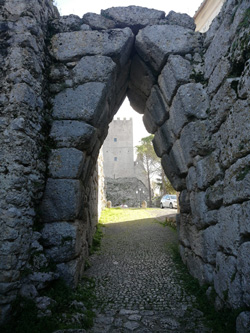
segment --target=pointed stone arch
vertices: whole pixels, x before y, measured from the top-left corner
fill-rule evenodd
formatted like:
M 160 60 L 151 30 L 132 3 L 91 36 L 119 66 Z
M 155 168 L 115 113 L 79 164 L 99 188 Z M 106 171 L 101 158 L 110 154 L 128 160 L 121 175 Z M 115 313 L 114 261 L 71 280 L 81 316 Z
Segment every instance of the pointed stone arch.
M 250 227 L 249 180 L 250 125 L 249 104 L 249 47 L 247 43 L 249 34 L 249 1 L 227 0 L 219 17 L 205 35 L 194 32 L 194 22 L 186 15 L 171 13 L 166 17 L 163 12 L 131 6 L 123 9 L 115 8 L 103 11 L 101 15 L 87 14 L 81 19 L 75 16 L 60 17 L 50 1 L 21 0 L 5 0 L 0 3 L 7 21 L 1 26 L 0 38 L 4 41 L 0 56 L 0 61 L 4 69 L 0 76 L 3 92 L 0 96 L 0 105 L 4 110 L 0 123 L 0 129 L 3 134 L 1 157 L 1 215 L 3 228 L 1 262 L 3 302 L 0 307 L 3 318 L 10 309 L 10 303 L 27 279 L 20 275 L 29 266 L 30 250 L 36 252 L 44 248 L 45 254 L 56 263 L 57 270 L 69 284 L 76 284 L 82 273 L 97 221 L 97 208 L 96 201 L 97 179 L 95 168 L 98 152 L 107 134 L 109 124 L 127 94 L 134 109 L 144 114 L 144 125 L 153 134 L 156 154 L 161 157 L 165 172 L 175 188 L 180 191 L 180 214 L 177 220 L 181 256 L 191 273 L 201 282 L 213 285 L 220 302 L 234 308 L 249 307 L 249 242 Z M 41 145 L 50 151 L 45 189 L 39 211 L 33 209 L 42 196 L 45 170 L 44 159 L 38 154 Z M 29 283 L 38 288 L 57 276 L 54 272 L 41 277 L 37 272 L 29 275 Z M 52 106 L 52 124 L 47 143 L 45 137 L 48 131 L 44 119 L 48 105 Z M 43 223 L 43 229 L 36 233 L 31 226 L 38 217 Z
M 115 20 L 114 29 L 65 32 L 56 34 L 51 38 L 50 52 L 54 60 L 51 66 L 50 75 L 52 83 L 51 87 L 55 94 L 52 100 L 52 116 L 53 120 L 50 137 L 55 143 L 56 148 L 50 154 L 48 166 L 49 175 L 41 208 L 43 220 L 46 224 L 43 230 L 45 244 L 49 234 L 54 238 L 55 222 L 59 230 L 65 228 L 74 229 L 76 237 L 80 233 L 79 240 L 91 243 L 91 237 L 97 221 L 85 207 L 89 205 L 91 194 L 86 191 L 92 181 L 99 150 L 106 136 L 109 124 L 127 95 L 133 108 L 140 113 L 144 113 L 144 123 L 148 131 L 155 134 L 154 146 L 158 156 L 162 158 L 164 170 L 177 190 L 184 190 L 187 169 L 179 140 L 179 133 L 172 130 L 170 123 L 174 121 L 179 131 L 192 118 L 206 118 L 207 100 L 201 84 L 197 84 L 190 78 L 192 70 L 191 59 L 203 48 L 198 35 L 193 31 L 194 25 L 191 19 L 184 15 L 175 17 L 176 25 L 166 20 L 163 12 L 132 6 L 127 8 L 106 10 L 102 14 L 111 17 Z M 82 268 L 75 269 L 76 264 L 85 265 L 80 252 L 84 245 L 78 245 L 76 241 L 71 244 L 78 249 L 59 256 L 60 249 L 59 245 L 48 244 L 47 252 L 58 265 L 65 278 L 72 276 L 75 284 L 82 272 Z M 178 106 L 176 112 L 180 113 L 178 121 L 170 106 L 180 85 L 185 85 L 187 91 L 194 92 L 188 102 L 199 105 L 200 110 L 190 111 L 183 101 L 185 112 Z M 121 10 L 127 12 L 124 22 L 116 21 Z M 202 97 L 197 101 L 197 91 Z M 178 103 L 182 102 L 181 97 L 177 97 Z M 170 81 L 168 77 L 169 73 L 173 74 Z M 130 16 L 130 22 L 125 22 Z M 163 137 L 169 137 L 168 142 Z M 87 232 L 87 237 L 81 233 Z M 87 244 L 84 252 L 88 251 Z M 88 22 L 92 20 L 88 15 Z

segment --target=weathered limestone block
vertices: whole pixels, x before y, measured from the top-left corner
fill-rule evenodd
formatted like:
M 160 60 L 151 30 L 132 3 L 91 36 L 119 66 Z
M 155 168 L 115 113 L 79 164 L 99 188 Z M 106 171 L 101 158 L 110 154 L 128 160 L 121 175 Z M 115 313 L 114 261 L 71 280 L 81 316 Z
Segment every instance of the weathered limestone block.
M 181 148 L 180 140 L 176 140 L 173 146 L 171 152 L 170 150 L 170 155 L 175 162 L 177 168 L 178 168 L 180 176 L 181 175 L 186 175 L 188 171 L 187 165 L 185 159 L 182 147 Z
M 228 78 L 220 88 L 213 98 L 210 105 L 209 118 L 210 116 L 210 127 L 212 132 L 216 132 L 219 128 L 222 123 L 226 120 L 227 115 L 232 107 L 236 101 L 237 97 L 237 95 L 234 89 L 233 90 L 231 86 L 231 82 Z
M 151 92 L 152 87 L 156 80 L 148 66 L 143 62 L 137 54 L 132 59 L 130 74 L 129 87 L 127 94 L 128 97 L 132 106 L 137 112 L 142 113 L 144 112 L 145 104 L 146 106 L 146 101 Z
M 250 306 L 250 259 L 249 255 L 250 247 L 250 242 L 244 242 L 239 249 L 237 264 L 238 271 L 241 273 L 242 278 L 242 282 L 243 300 L 246 306 Z
M 219 177 L 223 175 L 223 173 L 219 165 L 218 161 L 218 157 L 215 151 L 209 155 L 197 162 L 196 166 L 197 178 L 197 182 L 198 188 L 203 190 L 203 189 L 207 188 L 210 184 L 216 181 Z
M 172 146 L 175 141 L 174 135 L 170 129 L 170 122 L 168 121 L 166 121 L 162 126 L 158 128 L 157 132 L 156 132 L 154 137 L 153 142 L 154 149 L 158 157 L 162 157 L 164 153 L 169 153 Z
M 77 31 L 81 30 L 82 20 L 76 15 L 70 14 L 72 15 L 63 16 L 55 19 L 50 22 L 50 29 L 52 29 L 53 33 L 59 33 L 68 32 Z
M 172 107 L 170 109 L 170 119 L 172 124 L 172 128 L 174 133 L 178 138 L 182 129 L 190 120 L 197 119 L 206 119 L 208 116 L 209 104 L 209 100 L 205 90 L 204 90 L 202 85 L 199 83 L 190 83 L 181 86 L 178 90 L 176 95 L 173 101 Z
M 248 60 L 245 64 L 245 68 L 239 81 L 237 89 L 238 94 L 240 98 L 249 98 L 250 84 L 250 60 Z
M 237 256 L 237 255 L 241 241 L 240 228 L 240 221 L 242 217 L 242 209 L 240 205 L 234 205 L 230 206 L 221 208 L 218 213 L 218 219 L 220 226 L 219 240 L 218 238 L 219 245 L 223 252 L 232 255 Z
M 216 256 L 219 249 L 218 241 L 220 226 L 219 224 L 215 224 L 217 225 L 212 225 L 207 228 L 203 231 L 201 233 L 202 243 L 201 245 L 202 247 L 200 251 L 202 259 L 206 262 L 215 265 L 216 261 Z
M 180 212 L 183 213 L 190 213 L 191 208 L 190 207 L 190 199 L 189 192 L 187 190 L 183 190 L 180 194 L 179 198 Z
M 206 191 L 206 203 L 209 209 L 215 209 L 220 208 L 223 202 L 224 183 L 223 181 L 219 181 L 214 184 L 215 185 L 210 185 Z
M 67 120 L 59 120 L 53 122 L 50 135 L 52 139 L 54 139 L 59 149 L 60 148 L 75 148 L 81 150 L 86 150 L 91 151 L 93 148 L 96 141 L 97 137 L 96 129 L 90 125 L 83 122 L 77 121 L 71 120 L 73 121 Z
M 242 298 L 241 283 L 239 275 L 237 272 L 236 262 L 236 258 L 232 256 L 225 254 L 221 252 L 218 252 L 216 258 L 216 269 L 214 277 L 214 286 L 216 291 L 220 298 L 230 304 L 234 308 L 238 308 L 243 306 Z
M 87 13 L 83 15 L 82 19 L 83 23 L 87 24 L 88 25 L 94 30 L 102 30 L 111 29 L 115 28 L 115 22 L 101 15 L 94 13 Z
M 250 120 L 249 105 L 249 101 L 245 100 L 238 100 L 231 109 L 226 121 L 222 124 L 219 131 L 215 136 L 218 148 L 220 152 L 220 162 L 223 167 L 228 168 L 233 162 L 249 153 L 250 149 Z M 244 136 L 241 134 L 244 133 Z
M 236 324 L 236 332 L 239 333 L 247 333 L 250 329 L 250 312 L 248 311 L 243 311 L 245 312 L 241 312 L 239 316 L 237 317 Z
M 191 192 L 196 190 L 197 188 L 197 177 L 196 170 L 194 166 L 193 166 L 189 168 L 186 180 L 187 188 L 188 191 Z
M 187 266 L 189 270 L 189 271 L 192 275 L 193 276 L 198 279 L 200 284 L 208 283 L 212 284 L 213 282 L 213 271 L 214 269 L 212 265 L 204 263 L 199 256 L 196 256 L 190 249 L 180 246 L 180 251 L 182 258 L 182 259 Z
M 193 163 L 193 158 L 198 155 L 203 156 L 209 154 L 214 148 L 214 141 L 212 136 L 209 130 L 209 121 L 194 121 L 196 122 L 191 122 L 186 125 L 183 129 L 181 133 L 180 139 L 180 143 L 182 147 L 184 156 L 187 166 L 191 166 Z
M 53 104 L 53 112 L 52 114 L 55 119 L 66 120 L 77 120 L 84 121 L 96 127 L 101 117 L 103 112 L 105 112 L 105 104 L 107 97 L 107 86 L 105 83 L 97 82 L 90 82 L 79 86 L 74 89 L 68 88 L 56 95 Z
M 172 155 L 164 154 L 161 160 L 162 166 L 167 177 L 170 181 L 175 190 L 180 191 L 184 189 L 185 189 L 185 179 L 180 177 L 180 173 L 177 167 Z
M 48 178 L 43 199 L 41 205 L 41 209 L 42 217 L 44 222 L 62 221 L 64 220 L 69 221 L 73 221 L 80 217 L 83 206 L 83 189 L 80 181 L 71 179 L 54 179 Z
M 208 86 L 207 90 L 209 94 L 211 94 L 215 93 L 221 84 L 224 80 L 229 75 L 231 68 L 230 62 L 226 58 L 222 58 L 217 65 L 214 70 L 210 77 L 208 82 Z
M 239 202 L 250 198 L 250 155 L 241 159 L 240 159 L 227 170 L 225 174 L 225 184 L 224 195 L 223 200 L 224 204 L 230 204 Z
M 187 14 L 177 13 L 173 11 L 170 11 L 165 20 L 166 20 L 167 24 L 173 25 L 177 25 L 193 30 L 195 30 L 196 26 L 194 22 L 194 19 L 188 15 Z
M 57 264 L 57 270 L 61 276 L 68 286 L 72 287 L 73 286 L 77 286 L 81 276 L 83 275 L 84 268 L 84 264 L 85 262 L 83 256 L 81 256 L 77 258 L 68 262 L 64 263 Z M 87 256 L 85 252 L 85 254 L 85 259 Z
M 72 71 L 73 77 L 73 83 L 78 84 L 89 82 L 111 82 L 114 80 L 116 72 L 116 65 L 112 59 L 108 57 L 104 56 L 96 55 L 98 56 L 86 56 L 81 59 L 76 65 Z
M 73 259 L 79 255 L 81 250 L 83 240 L 81 232 L 79 223 L 57 222 L 52 223 L 46 223 L 42 231 L 42 242 L 45 248 L 46 254 L 55 262 L 65 262 L 69 261 Z
M 9 97 L 9 102 L 11 103 L 24 104 L 31 108 L 36 108 L 34 107 L 38 106 L 38 102 L 37 97 L 34 90 L 27 84 L 25 83 L 18 83 L 14 85 Z
M 165 12 L 153 9 L 149 9 L 144 7 L 134 6 L 129 6 L 125 7 L 112 7 L 101 11 L 102 16 L 106 17 L 113 20 L 118 28 L 130 27 L 135 34 L 138 30 L 148 25 L 158 24 L 159 20 L 165 18 Z
M 189 61 L 178 55 L 170 55 L 167 62 L 160 75 L 158 80 L 159 86 L 162 91 L 167 102 L 170 106 L 172 99 L 176 92 L 178 88 L 181 84 L 185 84 L 189 82 L 192 68 Z
M 235 8 L 236 4 L 234 0 L 226 2 L 221 12 L 220 18 L 223 20 L 219 27 L 215 33 L 214 37 L 210 44 L 208 49 L 205 55 L 205 78 L 209 78 L 213 71 L 216 65 L 219 63 L 220 59 L 227 55 L 228 50 L 231 45 L 239 24 L 242 19 L 243 14 L 241 10 L 241 5 L 235 13 Z
M 48 168 L 49 176 L 53 178 L 65 178 L 78 179 L 82 177 L 84 172 L 84 166 L 86 162 L 86 154 L 74 148 L 62 148 L 60 149 L 56 149 L 51 152 L 48 162 Z
M 165 64 L 167 59 L 170 54 L 177 54 L 184 55 L 189 53 L 199 46 L 198 38 L 196 34 L 192 30 L 184 28 L 180 26 L 164 25 L 156 25 L 152 26 L 148 26 L 144 29 L 140 30 L 136 38 L 136 42 L 135 46 L 138 53 L 142 58 L 146 62 L 150 63 L 156 72 L 159 72 Z
M 208 209 L 205 202 L 205 192 L 191 192 L 190 195 L 190 202 L 191 210 L 193 218 L 193 223 L 198 227 L 196 228 L 201 229 L 207 226 L 205 215 L 207 213 L 207 209 Z
M 134 38 L 132 31 L 128 27 L 123 29 L 117 29 L 99 32 L 97 31 L 79 31 L 68 33 L 62 33 L 53 36 L 51 42 L 51 54 L 58 60 L 64 62 L 72 61 L 86 55 L 99 55 L 110 56 L 113 60 L 118 62 L 123 66 L 128 60 L 130 53 Z
M 165 101 L 163 96 L 158 87 L 158 86 L 155 85 L 152 89 L 151 93 L 147 101 L 144 114 L 143 119 L 144 124 L 148 132 L 153 133 L 155 133 L 159 126 L 163 125 L 163 124 L 169 117 L 169 107 Z
M 245 201 L 241 206 L 242 210 L 240 219 L 239 220 L 240 231 L 241 237 L 242 239 L 247 240 L 250 233 L 250 226 L 249 222 L 250 216 L 250 201 Z

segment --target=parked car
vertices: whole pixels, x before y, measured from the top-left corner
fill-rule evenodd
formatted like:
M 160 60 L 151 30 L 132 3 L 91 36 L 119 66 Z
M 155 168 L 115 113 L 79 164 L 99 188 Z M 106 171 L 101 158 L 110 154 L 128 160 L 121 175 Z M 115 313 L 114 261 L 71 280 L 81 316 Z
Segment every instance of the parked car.
M 167 194 L 165 195 L 161 198 L 160 206 L 162 209 L 165 208 L 177 208 L 177 197 L 178 196 L 174 195 Z

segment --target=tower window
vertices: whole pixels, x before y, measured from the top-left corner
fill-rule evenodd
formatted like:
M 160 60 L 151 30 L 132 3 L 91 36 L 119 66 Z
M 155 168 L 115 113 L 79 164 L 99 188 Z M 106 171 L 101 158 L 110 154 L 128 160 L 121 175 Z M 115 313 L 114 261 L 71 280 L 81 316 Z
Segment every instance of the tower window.
M 117 161 L 117 157 L 114 157 L 114 161 Z
M 114 138 L 114 142 L 117 142 L 117 138 Z

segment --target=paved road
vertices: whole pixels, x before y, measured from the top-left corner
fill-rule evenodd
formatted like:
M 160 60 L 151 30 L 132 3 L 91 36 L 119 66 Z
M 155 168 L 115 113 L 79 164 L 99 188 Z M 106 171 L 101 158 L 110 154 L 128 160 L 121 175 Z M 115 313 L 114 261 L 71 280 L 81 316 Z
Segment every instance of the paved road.
M 94 327 L 89 331 L 95 333 L 114 332 L 138 332 L 142 333 L 151 332 L 210 332 L 203 325 L 202 321 L 203 317 L 201 312 L 192 305 L 192 296 L 187 295 L 176 275 L 176 270 L 167 247 L 169 243 L 177 243 L 177 238 L 175 232 L 153 221 L 152 218 L 123 223 L 108 223 L 104 229 L 105 234 L 102 243 L 100 254 L 96 254 L 91 257 L 91 268 L 87 270 L 87 276 L 96 279 L 96 316 Z M 167 210 L 158 210 L 157 216 L 160 220 L 169 211 Z

